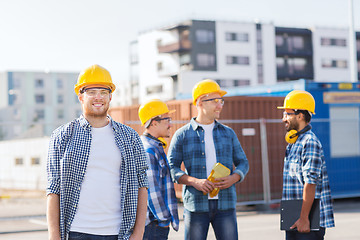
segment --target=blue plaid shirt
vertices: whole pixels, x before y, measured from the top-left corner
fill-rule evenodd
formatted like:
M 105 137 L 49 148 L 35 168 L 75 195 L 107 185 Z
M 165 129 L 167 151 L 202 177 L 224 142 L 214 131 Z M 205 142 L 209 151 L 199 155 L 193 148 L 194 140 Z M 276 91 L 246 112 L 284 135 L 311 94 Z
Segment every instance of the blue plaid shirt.
M 179 228 L 179 221 L 177 205 L 177 201 L 174 188 L 174 184 L 171 180 L 169 165 L 161 142 L 143 135 L 142 134 L 141 139 L 143 142 L 145 150 L 148 156 L 148 164 L 149 168 L 147 172 L 149 182 L 148 195 L 148 208 L 146 225 L 153 221 L 158 221 L 159 226 L 166 227 L 171 223 L 176 232 Z
M 170 165 L 171 173 L 173 180 L 177 182 L 179 178 L 185 174 L 200 179 L 206 179 L 207 177 L 205 152 L 204 131 L 202 127 L 193 118 L 188 124 L 177 130 L 172 139 L 168 153 L 168 157 Z M 214 146 L 215 144 L 217 162 L 219 162 L 231 170 L 231 173 L 235 173 L 241 176 L 241 181 L 243 181 L 249 169 L 248 161 L 245 154 L 235 133 L 232 129 L 215 121 L 213 132 Z M 193 187 L 184 185 L 183 188 L 183 195 L 184 207 L 191 212 L 209 212 L 208 201 L 208 195 L 205 195 Z M 235 209 L 237 200 L 235 185 L 219 191 L 218 206 L 219 210 Z M 185 172 L 180 169 L 182 162 L 185 164 Z M 235 169 L 233 172 L 233 165 L 235 165 Z
M 284 162 L 283 181 L 283 200 L 303 199 L 303 193 L 304 183 L 316 184 L 316 189 L 315 198 L 320 199 L 320 226 L 325 228 L 334 227 L 334 219 L 330 188 L 322 146 L 315 134 L 311 130 L 300 135 L 294 144 L 288 144 L 286 151 Z
M 91 126 L 83 116 L 69 123 L 60 127 L 54 131 L 51 137 L 49 146 L 47 168 L 48 177 L 47 194 L 51 193 L 60 195 L 60 227 L 61 239 L 66 239 L 76 212 L 80 194 L 81 185 L 83 181 L 89 156 L 91 143 Z M 109 117 L 114 134 L 115 141 L 121 153 L 122 158 L 120 175 L 121 207 L 122 221 L 120 226 L 118 239 L 128 239 L 134 227 L 137 209 L 138 189 L 142 187 L 148 187 L 148 182 L 146 174 L 147 167 L 146 160 L 146 155 L 142 143 L 138 134 L 132 129 L 120 123 L 115 122 Z

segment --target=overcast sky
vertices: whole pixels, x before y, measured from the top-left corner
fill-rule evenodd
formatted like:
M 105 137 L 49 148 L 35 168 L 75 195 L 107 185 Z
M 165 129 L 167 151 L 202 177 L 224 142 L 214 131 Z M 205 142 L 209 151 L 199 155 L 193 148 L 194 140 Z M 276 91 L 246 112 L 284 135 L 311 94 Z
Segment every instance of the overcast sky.
M 257 19 L 261 22 L 266 23 L 272 22 L 277 26 L 308 27 L 316 26 L 335 27 L 348 27 L 349 21 L 348 15 L 349 11 L 348 0 L 203 0 L 183 0 L 179 1 L 167 0 L 16 0 L 0 0 L 0 71 L 8 70 L 13 71 L 70 71 L 79 72 L 84 68 L 96 63 L 109 69 L 115 81 L 128 80 L 128 50 L 129 42 L 136 39 L 137 34 L 142 31 L 158 28 L 188 19 L 222 20 L 251 22 Z M 360 0 L 354 0 L 354 6 L 355 30 L 360 31 Z

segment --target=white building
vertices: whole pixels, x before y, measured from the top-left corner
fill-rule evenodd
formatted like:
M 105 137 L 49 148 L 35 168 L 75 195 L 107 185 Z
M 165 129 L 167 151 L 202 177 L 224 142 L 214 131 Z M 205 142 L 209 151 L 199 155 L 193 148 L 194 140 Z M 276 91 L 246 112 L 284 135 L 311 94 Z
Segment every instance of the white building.
M 57 127 L 73 119 L 81 114 L 81 108 L 74 90 L 74 86 L 77 80 L 78 73 L 54 72 L 14 72 L 8 71 L 0 74 L 0 140 L 25 137 L 48 136 Z
M 37 138 L 16 140 L 4 141 L 0 141 L 0 151 L 1 155 L 0 162 L 0 188 L 12 189 L 35 190 L 46 190 L 46 181 L 47 177 L 46 172 L 46 164 L 49 141 L 49 137 L 44 137 L 42 138 Z
M 140 104 L 152 98 L 159 98 L 165 100 L 187 98 L 191 98 L 191 90 L 196 82 L 208 78 L 216 80 L 222 88 L 229 89 L 244 86 L 270 85 L 279 82 L 295 80 L 303 78 L 318 81 L 350 81 L 348 35 L 348 29 L 331 29 L 317 28 L 312 30 L 304 28 L 291 28 L 277 27 L 271 24 L 216 21 L 190 20 L 164 28 L 140 33 L 135 41 L 130 44 L 130 90 L 132 104 Z M 357 45 L 360 50 L 360 37 L 357 33 Z

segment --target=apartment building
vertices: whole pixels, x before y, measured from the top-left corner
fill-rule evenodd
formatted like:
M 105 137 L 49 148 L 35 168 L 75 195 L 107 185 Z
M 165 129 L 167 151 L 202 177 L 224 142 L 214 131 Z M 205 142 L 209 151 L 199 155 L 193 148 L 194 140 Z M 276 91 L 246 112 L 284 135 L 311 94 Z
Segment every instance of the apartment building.
M 78 73 L 58 72 L 32 72 L 8 71 L 0 73 L 0 140 L 29 137 L 34 137 L 49 136 L 55 128 L 73 119 L 81 114 L 81 107 L 75 94 L 73 88 L 77 80 Z
M 130 44 L 130 91 L 132 103 L 138 104 L 152 98 L 171 99 L 191 98 L 191 89 L 195 83 L 203 79 L 210 78 L 216 80 L 222 88 L 229 89 L 245 86 L 271 85 L 280 82 L 296 80 L 304 78 L 316 81 L 350 81 L 348 34 L 348 29 L 334 29 L 316 28 L 312 29 L 302 28 L 277 27 L 272 24 L 240 22 L 189 20 L 164 28 L 140 33 L 135 41 Z M 360 36 L 357 32 L 357 47 L 358 71 L 360 68 Z

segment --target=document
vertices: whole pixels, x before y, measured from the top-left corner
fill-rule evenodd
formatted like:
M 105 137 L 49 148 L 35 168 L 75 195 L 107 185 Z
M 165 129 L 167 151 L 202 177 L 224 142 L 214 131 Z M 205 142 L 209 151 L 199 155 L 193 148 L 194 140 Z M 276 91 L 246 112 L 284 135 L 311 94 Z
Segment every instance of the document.
M 229 175 L 230 175 L 230 169 L 229 169 L 220 163 L 216 163 L 213 168 L 210 174 L 207 179 L 212 182 L 215 182 L 215 179 L 218 178 L 225 177 Z M 218 193 L 220 189 L 216 188 L 215 188 L 209 193 L 210 197 L 215 197 Z M 203 194 L 206 195 L 206 193 Z
M 302 199 L 298 200 L 282 200 L 280 205 L 281 225 L 281 230 L 288 230 L 286 231 L 297 230 L 295 229 L 290 229 L 291 226 L 299 219 L 301 211 L 302 205 Z M 320 203 L 319 199 L 314 199 L 314 201 L 309 215 L 310 225 L 310 229 L 313 230 L 319 230 L 320 226 Z

